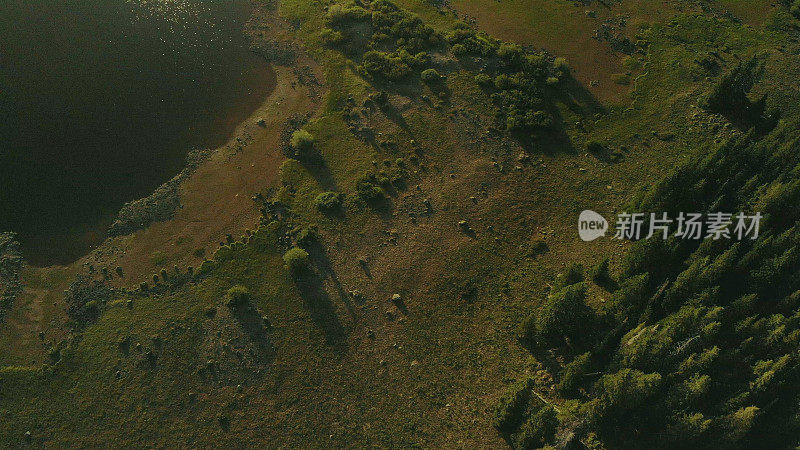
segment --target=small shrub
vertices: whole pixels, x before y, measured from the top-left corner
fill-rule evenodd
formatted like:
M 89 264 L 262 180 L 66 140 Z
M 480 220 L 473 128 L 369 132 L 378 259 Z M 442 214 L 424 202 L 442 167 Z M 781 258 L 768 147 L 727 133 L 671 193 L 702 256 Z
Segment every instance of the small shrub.
M 284 254 L 283 257 L 284 262 L 291 272 L 296 275 L 304 272 L 309 269 L 310 263 L 309 254 L 301 248 L 297 247 L 293 247 Z
M 531 394 L 533 380 L 529 379 L 524 381 L 520 381 L 512 385 L 500 401 L 495 412 L 494 423 L 495 428 L 504 433 L 511 433 L 520 426 L 523 420 Z
M 226 305 L 230 308 L 244 307 L 250 304 L 252 297 L 249 291 L 246 287 L 240 285 L 236 285 L 227 290 L 225 295 Z
M 553 127 L 554 123 L 552 115 L 544 111 L 528 111 L 525 115 L 524 125 L 528 128 L 533 129 L 548 129 Z
M 528 420 L 521 426 L 520 431 L 514 438 L 514 448 L 521 449 L 533 449 L 540 448 L 553 440 L 559 423 L 557 417 L 555 410 L 548 405 L 543 407 L 530 416 Z
M 367 20 L 370 16 L 370 12 L 363 8 L 355 5 L 349 6 L 334 4 L 329 7 L 325 17 L 326 23 L 333 25 L 341 25 L 349 23 Z
M 488 74 L 482 73 L 480 73 L 475 76 L 475 80 L 480 86 L 485 87 L 491 87 L 493 84 L 493 79 Z
M 319 235 L 314 226 L 308 226 L 300 229 L 295 238 L 298 245 L 302 248 L 309 248 L 309 246 L 320 240 Z
M 523 57 L 523 49 L 519 44 L 509 43 L 502 43 L 497 50 L 497 56 L 507 64 L 510 68 L 518 68 L 521 64 Z
M 566 366 L 561 379 L 558 385 L 558 389 L 563 396 L 572 396 L 576 394 L 583 381 L 584 376 L 591 366 L 591 353 L 587 352 L 577 357 Z
M 508 75 L 504 74 L 500 74 L 495 77 L 494 82 L 496 88 L 501 90 L 505 90 L 510 89 L 514 87 L 513 83 L 511 79 Z
M 595 155 L 604 153 L 606 149 L 604 145 L 601 143 L 597 141 L 591 141 L 587 143 L 587 147 L 586 148 L 588 152 Z
M 292 135 L 290 143 L 297 159 L 302 161 L 310 159 L 313 155 L 314 144 L 315 142 L 313 135 L 305 130 L 301 129 L 294 132 Z
M 438 71 L 432 68 L 422 71 L 421 76 L 422 81 L 429 84 L 434 83 L 440 80 L 441 76 Z
M 96 320 L 99 315 L 100 308 L 110 300 L 113 292 L 102 282 L 97 282 L 84 275 L 78 275 L 65 292 L 64 299 L 67 309 L 67 313 L 70 319 L 74 321 L 76 325 L 81 327 Z
M 377 202 L 384 199 L 385 195 L 383 190 L 381 187 L 381 183 L 375 174 L 367 174 L 358 181 L 356 188 L 358 194 L 360 198 L 367 202 Z
M 452 52 L 455 56 L 460 57 L 464 56 L 468 54 L 468 51 L 464 45 L 460 44 L 456 44 L 451 47 Z
M 401 53 L 389 53 L 371 50 L 364 54 L 362 64 L 363 70 L 372 75 L 377 75 L 390 80 L 396 81 L 402 79 L 411 74 L 412 69 L 408 62 L 416 63 L 418 61 L 413 61 L 403 57 Z
M 592 280 L 597 284 L 602 284 L 606 283 L 612 279 L 609 272 L 609 259 L 607 258 L 591 269 L 590 274 Z
M 346 38 L 341 32 L 333 30 L 329 28 L 324 28 L 321 32 L 321 37 L 324 43 L 331 45 L 338 45 L 343 44 L 346 40 Z
M 328 191 L 321 193 L 315 198 L 314 203 L 318 210 L 325 212 L 332 211 L 339 208 L 342 204 L 342 197 L 340 193 Z
M 216 267 L 216 263 L 212 260 L 207 259 L 203 261 L 198 269 L 197 274 L 198 276 L 202 276 L 206 275 L 210 272 Z
M 558 70 L 565 74 L 570 72 L 570 67 L 566 59 L 562 57 L 558 57 L 554 59 L 553 65 L 554 69 Z
M 795 0 L 792 5 L 790 9 L 792 15 L 796 18 L 800 19 L 800 0 Z

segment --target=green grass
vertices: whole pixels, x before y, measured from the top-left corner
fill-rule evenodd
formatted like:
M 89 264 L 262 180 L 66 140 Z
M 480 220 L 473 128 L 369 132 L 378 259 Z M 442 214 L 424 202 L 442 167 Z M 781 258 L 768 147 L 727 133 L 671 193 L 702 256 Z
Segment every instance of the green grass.
M 44 367 L 28 364 L 23 355 L 1 356 L 0 394 L 0 442 L 18 443 L 29 429 L 37 445 L 90 447 L 112 442 L 120 446 L 190 446 L 262 444 L 269 447 L 375 446 L 498 447 L 504 440 L 491 429 L 492 410 L 508 384 L 532 377 L 536 391 L 547 394 L 554 381 L 543 365 L 516 343 L 516 326 L 542 303 L 556 274 L 575 261 L 590 267 L 609 257 L 614 274 L 627 249 L 608 239 L 588 244 L 579 241 L 573 225 L 579 211 L 588 207 L 610 217 L 638 192 L 668 172 L 678 161 L 704 151 L 728 132 L 699 108 L 700 95 L 715 81 L 696 64 L 697 55 L 719 51 L 724 67 L 738 59 L 772 50 L 781 37 L 779 31 L 746 29 L 732 22 L 688 13 L 651 26 L 643 33 L 649 44 L 642 68 L 630 61 L 633 105 L 609 107 L 596 117 L 564 99 L 556 104 L 565 123 L 566 139 L 533 144 L 528 165 L 516 160 L 523 149 L 512 138 L 487 135 L 496 107 L 474 80 L 474 73 L 445 59 L 448 102 L 423 102 L 421 95 L 435 96 L 427 85 L 389 89 L 391 109 L 376 109 L 360 120 L 398 146 L 388 151 L 357 138 L 347 128 L 342 106 L 351 95 L 358 112 L 367 96 L 387 87 L 364 80 L 341 52 L 321 47 L 322 4 L 303 0 L 282 0 L 281 15 L 299 26 L 292 34 L 324 67 L 326 95 L 318 113 L 304 126 L 314 137 L 324 163 L 283 162 L 280 173 L 281 186 L 275 197 L 288 207 L 288 220 L 263 224 L 248 242 L 221 247 L 200 279 L 159 297 L 125 293 L 109 306 L 99 320 L 69 342 L 58 363 Z M 268 334 L 273 350 L 258 350 L 239 321 L 224 306 L 226 291 L 235 285 L 245 286 L 272 327 Z M 544 8 L 525 8 L 522 23 L 558 29 L 566 45 L 583 38 L 585 15 L 569 2 L 548 2 Z M 396 170 L 398 157 L 406 166 L 406 188 L 393 192 L 387 209 L 372 208 L 355 198 L 356 183 L 366 171 Z M 290 246 L 290 230 L 316 223 L 322 237 L 321 252 L 310 251 L 319 275 L 294 281 L 281 256 Z M 786 106 L 795 100 L 792 59 L 773 54 L 768 75 L 764 85 Z M 456 19 L 421 0 L 398 1 L 441 31 Z M 323 215 L 313 203 L 317 195 L 330 190 L 346 194 L 342 215 Z M 511 18 L 523 11 L 523 2 L 470 2 L 469 7 Z M 620 163 L 604 162 L 582 150 L 594 139 L 614 150 L 627 149 Z M 592 284 L 587 295 L 595 308 L 608 293 Z M 394 293 L 401 293 L 409 312 L 403 313 L 387 300 Z M 464 235 L 456 225 L 467 219 L 476 236 Z M 428 197 L 435 212 L 426 216 L 422 203 Z M 356 288 L 364 295 L 362 302 L 347 294 Z M 28 280 L 38 288 L 56 280 Z M 571 403 L 551 397 L 568 412 Z M 358 260 L 364 258 L 371 272 L 366 275 Z M 128 355 L 119 345 L 128 341 Z

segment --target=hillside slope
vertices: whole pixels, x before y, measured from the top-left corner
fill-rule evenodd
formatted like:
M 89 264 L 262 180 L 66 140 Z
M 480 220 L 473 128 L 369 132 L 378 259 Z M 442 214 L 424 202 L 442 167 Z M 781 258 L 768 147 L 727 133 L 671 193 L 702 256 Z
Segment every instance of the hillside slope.
M 594 73 L 591 51 L 573 64 L 537 34 L 501 36 L 518 44 L 498 40 L 481 28 L 503 10 L 495 2 L 452 2 L 449 6 L 418 0 L 323 3 L 294 0 L 259 5 L 281 17 L 281 37 L 307 54 L 319 74 L 323 96 L 312 115 L 293 115 L 264 143 L 277 155 L 274 186 L 263 173 L 242 172 L 242 180 L 264 183 L 247 207 L 258 212 L 254 224 L 233 220 L 202 264 L 181 253 L 150 259 L 144 246 L 123 278 L 106 279 L 79 266 L 28 276 L 28 296 L 33 287 L 69 289 L 62 293 L 37 293 L 68 312 L 58 333 L 48 331 L 40 341 L 33 327 L 26 350 L 14 350 L 14 337 L 0 335 L 0 444 L 93 447 L 184 446 L 522 448 L 581 441 L 584 445 L 602 448 L 689 444 L 695 446 L 726 439 L 732 446 L 756 443 L 771 432 L 772 445 L 794 444 L 795 264 L 792 235 L 796 220 L 797 20 L 777 5 L 761 23 L 745 26 L 714 3 L 665 2 L 658 15 L 636 16 L 636 27 L 591 46 L 613 60 L 613 73 Z M 608 218 L 631 207 L 643 211 L 783 209 L 792 213 L 766 222 L 762 240 L 732 248 L 703 244 L 690 248 L 674 240 L 631 243 L 610 238 L 581 242 L 575 228 L 580 210 L 592 209 Z M 735 116 L 707 101 L 742 60 L 765 63 L 763 77 L 754 77 L 747 101 L 768 95 L 761 115 Z M 641 1 L 612 2 L 598 20 L 571 2 L 543 2 L 581 20 L 563 37 L 594 35 L 602 22 L 634 13 Z M 580 298 L 580 315 L 565 319 L 546 338 L 526 328 L 551 308 L 553 299 Z M 715 362 L 724 373 L 736 363 L 742 371 L 731 376 L 681 368 L 681 362 L 717 347 L 722 359 Z M 713 380 L 693 401 L 712 396 L 706 408 L 687 403 L 673 390 Z M 595 283 L 573 264 L 594 267 L 608 260 L 608 283 Z M 537 7 L 538 2 L 503 2 L 503 8 Z M 156 224 L 127 239 L 135 240 L 169 224 Z M 304 70 L 278 70 L 299 80 L 310 75 Z M 250 33 L 269 28 L 255 16 Z M 463 11 L 477 17 L 474 23 L 463 23 Z M 625 36 L 632 47 L 613 48 Z M 782 122 L 772 121 L 771 110 L 782 113 Z M 646 415 L 637 406 L 658 405 Z M 562 391 L 568 373 L 576 380 Z

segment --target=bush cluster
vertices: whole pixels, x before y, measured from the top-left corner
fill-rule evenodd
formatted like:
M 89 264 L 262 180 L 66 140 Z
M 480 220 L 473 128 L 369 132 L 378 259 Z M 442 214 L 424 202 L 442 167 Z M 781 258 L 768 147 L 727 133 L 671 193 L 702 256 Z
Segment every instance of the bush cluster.
M 230 308 L 236 308 L 245 307 L 251 304 L 252 297 L 249 291 L 245 286 L 237 285 L 228 289 L 225 296 L 225 304 Z
M 67 309 L 67 315 L 79 328 L 87 325 L 97 319 L 103 306 L 112 298 L 112 290 L 103 283 L 95 281 L 84 275 L 78 274 L 65 293 L 64 298 Z
M 320 211 L 327 212 L 333 211 L 341 207 L 342 203 L 342 195 L 336 192 L 326 191 L 328 192 L 323 192 L 317 195 L 314 200 L 314 204 Z
M 476 75 L 476 81 L 482 86 L 493 91 L 492 98 L 499 107 L 498 120 L 504 129 L 520 132 L 547 132 L 553 130 L 556 125 L 553 115 L 548 111 L 547 90 L 559 84 L 562 79 L 569 75 L 569 67 L 563 58 L 550 59 L 546 54 L 527 51 L 517 44 L 505 43 L 478 32 L 462 23 L 457 23 L 445 37 L 451 45 L 451 50 L 457 56 L 473 55 L 485 58 L 489 61 L 487 71 Z
M 293 132 L 290 140 L 290 144 L 294 153 L 294 157 L 300 161 L 308 161 L 313 159 L 317 156 L 314 148 L 315 140 L 312 134 L 306 130 L 300 129 Z
M 414 73 L 427 67 L 431 62 L 426 50 L 442 43 L 441 36 L 414 14 L 409 13 L 387 0 L 378 0 L 369 4 L 368 8 L 352 4 L 348 6 L 334 5 L 329 8 L 326 18 L 327 29 L 323 30 L 323 38 L 327 43 L 344 47 L 349 43 L 354 43 L 365 31 L 369 38 L 365 45 L 358 44 L 352 45 L 346 50 L 365 49 L 360 66 L 364 74 L 394 81 L 399 81 L 407 78 Z
M 292 274 L 296 276 L 301 274 L 310 269 L 310 258 L 308 252 L 299 247 L 293 247 L 283 254 L 283 260 L 286 265 Z
M 367 173 L 357 181 L 356 190 L 360 198 L 368 203 L 381 201 L 386 197 L 384 187 L 389 187 L 391 184 L 391 180 L 384 174 Z

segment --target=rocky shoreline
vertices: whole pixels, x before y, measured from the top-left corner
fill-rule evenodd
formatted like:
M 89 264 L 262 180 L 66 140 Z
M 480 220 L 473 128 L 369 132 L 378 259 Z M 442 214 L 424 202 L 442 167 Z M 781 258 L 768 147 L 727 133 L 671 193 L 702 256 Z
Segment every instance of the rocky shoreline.
M 2 322 L 6 312 L 13 304 L 16 298 L 22 292 L 22 284 L 20 280 L 20 272 L 23 266 L 23 259 L 20 250 L 19 244 L 16 240 L 16 234 L 12 232 L 5 232 L 0 234 L 0 322 Z
M 108 233 L 110 237 L 126 235 L 147 227 L 154 222 L 170 220 L 181 206 L 179 188 L 183 180 L 189 177 L 214 151 L 205 149 L 188 152 L 186 165 L 180 173 L 160 186 L 148 196 L 125 204 L 120 210 L 116 219 L 109 228 Z

